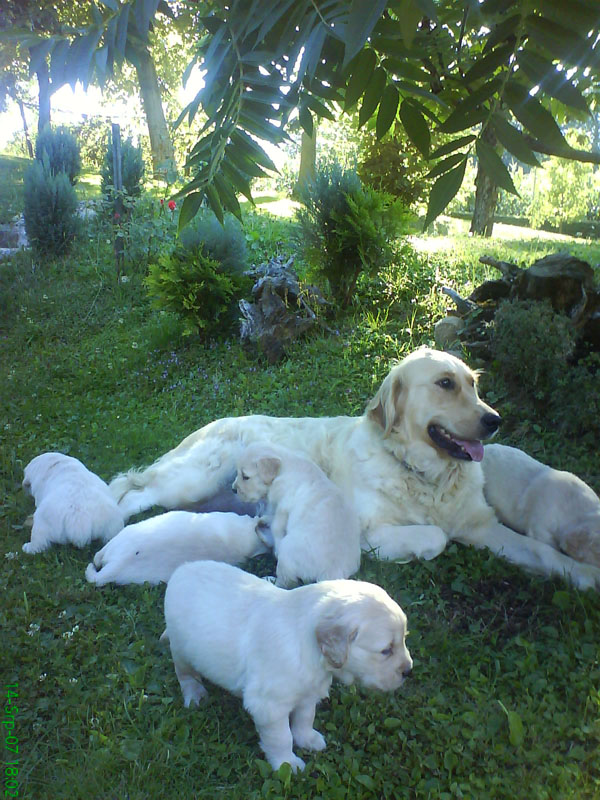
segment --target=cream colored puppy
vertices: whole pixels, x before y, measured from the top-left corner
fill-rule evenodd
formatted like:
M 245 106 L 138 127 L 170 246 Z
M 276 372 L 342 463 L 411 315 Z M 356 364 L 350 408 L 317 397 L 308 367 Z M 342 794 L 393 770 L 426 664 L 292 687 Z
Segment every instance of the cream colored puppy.
M 259 443 L 249 445 L 241 455 L 233 488 L 242 500 L 249 502 L 267 499 L 266 515 L 272 533 L 274 550 L 277 560 L 276 585 L 284 587 L 295 586 L 300 579 L 305 582 L 343 578 L 347 578 L 359 569 L 361 553 L 359 519 L 340 488 L 335 485 L 316 464 L 305 457 L 299 456 L 284 447 Z
M 128 526 L 95 555 L 93 562 L 88 565 L 85 573 L 87 580 L 98 585 L 114 582 L 118 584 L 167 582 L 175 569 L 186 562 L 209 559 L 237 564 L 268 550 L 256 532 L 258 519 L 226 512 L 196 513 L 185 511 L 171 511 Z
M 25 552 L 33 554 L 47 549 L 52 543 L 63 544 L 69 543 L 81 548 L 97 538 L 107 541 L 117 534 L 124 526 L 124 516 L 104 481 L 85 467 L 78 459 L 57 452 L 49 452 L 39 455 L 29 462 L 24 471 L 23 489 L 33 496 L 36 504 L 30 540 L 21 547 Z
M 304 763 L 293 751 L 293 746 L 309 750 L 321 750 L 326 746 L 323 736 L 313 728 L 316 703 L 327 695 L 334 675 L 347 684 L 357 680 L 365 686 L 390 691 L 397 689 L 412 667 L 412 659 L 405 645 L 406 615 L 382 588 L 370 583 L 347 580 L 326 581 L 286 591 L 239 569 L 222 563 L 205 561 L 183 565 L 174 573 L 167 586 L 165 597 L 166 630 L 162 637 L 169 640 L 175 668 L 186 707 L 196 704 L 208 694 L 201 681 L 203 677 L 239 696 L 256 724 L 262 749 L 274 770 L 287 761 L 294 771 L 304 768 Z
M 593 490 L 574 474 L 549 467 L 516 448 L 498 444 L 486 445 L 483 466 L 486 480 L 484 489 L 487 500 L 494 506 L 500 520 L 519 532 L 559 549 L 578 561 L 600 567 L 600 500 Z

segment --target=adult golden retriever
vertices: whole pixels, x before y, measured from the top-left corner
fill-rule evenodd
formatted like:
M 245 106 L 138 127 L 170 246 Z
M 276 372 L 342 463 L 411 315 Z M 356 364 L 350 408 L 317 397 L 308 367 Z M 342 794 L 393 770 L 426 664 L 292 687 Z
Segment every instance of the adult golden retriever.
M 254 441 L 271 441 L 306 455 L 319 465 L 353 503 L 360 520 L 362 547 L 385 559 L 435 558 L 451 540 L 486 548 L 519 565 L 545 574 L 564 576 L 580 588 L 600 588 L 600 568 L 574 560 L 548 544 L 516 532 L 499 523 L 484 495 L 483 441 L 494 435 L 501 417 L 477 396 L 477 375 L 459 359 L 447 353 L 424 348 L 413 352 L 392 368 L 361 417 L 279 418 L 255 415 L 216 420 L 192 434 L 143 471 L 133 471 L 117 476 L 109 485 L 126 517 L 157 504 L 169 508 L 181 508 L 216 496 L 236 478 L 236 464 L 244 446 Z

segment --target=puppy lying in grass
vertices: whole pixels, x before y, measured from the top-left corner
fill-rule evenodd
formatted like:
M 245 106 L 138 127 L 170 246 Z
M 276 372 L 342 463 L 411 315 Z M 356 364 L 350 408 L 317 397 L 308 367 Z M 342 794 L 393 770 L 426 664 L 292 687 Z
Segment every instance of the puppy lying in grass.
M 197 513 L 186 511 L 171 511 L 127 526 L 111 541 L 95 555 L 85 572 L 87 580 L 98 585 L 114 582 L 118 584 L 167 582 L 176 568 L 187 562 L 208 559 L 236 564 L 267 551 L 267 547 L 256 533 L 257 519 L 228 512 Z
M 238 463 L 237 475 L 232 487 L 243 501 L 250 502 L 267 499 L 266 514 L 273 540 L 274 551 L 277 559 L 276 586 L 287 587 L 297 585 L 298 581 L 308 582 L 332 579 L 347 578 L 359 569 L 361 553 L 360 540 L 360 527 L 358 517 L 342 492 L 315 463 L 283 447 L 257 443 L 248 446 L 243 452 Z
M 593 490 L 574 474 L 554 469 L 539 462 L 519 449 L 499 444 L 490 444 L 485 447 L 483 465 L 486 480 L 484 490 L 486 498 L 495 508 L 500 521 L 517 531 L 560 550 L 580 562 L 600 567 L 600 500 Z
M 23 489 L 34 497 L 36 509 L 33 515 L 30 542 L 23 544 L 22 550 L 31 554 L 46 550 L 52 543 L 63 544 L 69 543 L 81 548 L 97 538 L 107 541 L 116 535 L 124 526 L 124 516 L 104 481 L 85 467 L 78 459 L 56 452 L 48 452 L 37 456 L 29 462 L 24 471 Z
M 262 749 L 274 770 L 287 761 L 294 772 L 305 767 L 304 761 L 293 752 L 293 746 L 317 752 L 325 747 L 324 737 L 313 728 L 316 703 L 328 695 L 333 676 L 348 684 L 357 680 L 365 686 L 391 692 L 399 687 L 412 668 L 412 660 L 405 643 L 406 615 L 382 588 L 370 583 L 348 580 L 325 581 L 287 591 L 233 566 L 209 561 L 186 564 L 175 571 L 167 586 L 165 597 L 166 629 L 161 639 L 168 639 L 185 706 L 199 703 L 207 694 L 201 679 L 207 679 L 241 697 L 256 726 Z

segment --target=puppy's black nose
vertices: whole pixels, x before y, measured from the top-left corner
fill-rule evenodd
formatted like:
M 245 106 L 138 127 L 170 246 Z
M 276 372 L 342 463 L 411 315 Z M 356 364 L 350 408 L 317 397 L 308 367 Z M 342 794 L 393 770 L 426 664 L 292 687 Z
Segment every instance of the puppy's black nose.
M 496 431 L 503 419 L 498 414 L 491 412 L 486 412 L 481 419 L 481 424 L 490 435 Z
M 412 670 L 412 666 L 408 666 L 403 668 L 402 673 L 403 677 L 405 677 L 405 678 L 409 676 Z

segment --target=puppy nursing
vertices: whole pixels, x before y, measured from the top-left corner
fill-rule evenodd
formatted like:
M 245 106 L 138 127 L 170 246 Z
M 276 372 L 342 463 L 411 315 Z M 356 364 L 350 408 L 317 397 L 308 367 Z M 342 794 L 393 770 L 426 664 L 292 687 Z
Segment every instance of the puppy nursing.
M 600 500 L 593 490 L 580 479 L 571 473 L 554 469 L 539 462 L 519 449 L 499 444 L 486 445 L 483 465 L 486 481 L 484 490 L 487 499 L 495 508 L 500 520 L 517 531 L 561 550 L 576 560 L 600 567 Z
M 257 443 L 248 446 L 241 455 L 233 488 L 242 500 L 250 502 L 266 498 L 268 504 L 266 514 L 273 538 L 274 550 L 277 560 L 276 585 L 284 587 L 295 586 L 299 580 L 306 582 L 348 577 L 358 570 L 360 565 L 360 527 L 358 517 L 341 491 L 315 463 L 283 447 Z
M 238 564 L 268 550 L 256 532 L 257 520 L 249 516 L 241 516 L 231 512 L 196 513 L 185 511 L 171 511 L 125 527 L 120 533 L 95 555 L 93 562 L 88 565 L 85 575 L 88 581 L 101 585 L 111 582 L 121 584 L 149 582 L 155 584 L 162 581 L 167 582 L 176 568 L 186 562 L 208 559 Z
M 107 541 L 117 534 L 124 526 L 124 516 L 105 483 L 96 475 L 88 470 L 78 459 L 57 452 L 46 452 L 32 459 L 26 467 L 24 473 L 23 489 L 33 495 L 36 504 L 30 542 L 23 544 L 23 551 L 33 554 L 47 549 L 52 543 L 63 544 L 69 543 L 81 548 L 97 538 Z
M 165 593 L 166 632 L 186 707 L 197 703 L 207 695 L 201 679 L 205 678 L 241 697 L 256 726 L 264 752 L 274 770 L 287 761 L 295 772 L 305 764 L 293 751 L 293 747 L 319 751 L 325 747 L 324 737 L 313 728 L 316 703 L 327 695 L 334 675 L 347 684 L 357 680 L 365 686 L 391 692 L 399 687 L 413 665 L 405 643 L 406 618 L 401 608 L 379 586 L 359 581 L 335 580 L 284 590 L 230 565 L 208 561 L 185 564 L 172 575 Z

